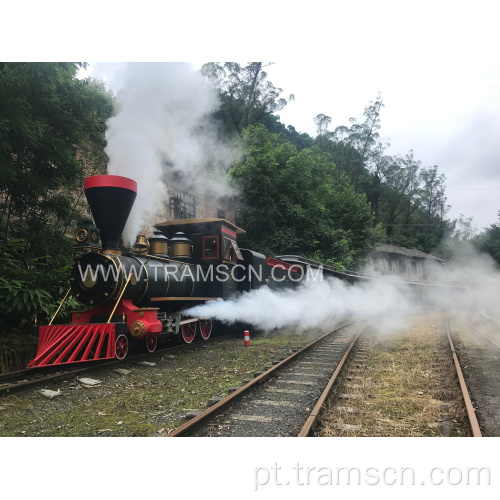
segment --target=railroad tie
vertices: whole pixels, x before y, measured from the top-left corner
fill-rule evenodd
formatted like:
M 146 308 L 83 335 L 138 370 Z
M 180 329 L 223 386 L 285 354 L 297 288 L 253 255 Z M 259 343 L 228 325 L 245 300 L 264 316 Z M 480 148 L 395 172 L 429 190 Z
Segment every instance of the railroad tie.
M 259 415 L 258 415 L 235 414 L 230 416 L 230 419 L 233 420 L 253 422 L 268 423 L 277 420 L 283 420 L 279 417 L 271 417 Z

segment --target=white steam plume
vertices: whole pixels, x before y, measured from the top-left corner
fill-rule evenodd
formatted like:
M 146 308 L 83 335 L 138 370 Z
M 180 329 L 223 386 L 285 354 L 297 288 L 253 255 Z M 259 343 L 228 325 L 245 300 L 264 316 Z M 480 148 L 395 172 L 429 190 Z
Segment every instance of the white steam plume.
M 263 330 L 270 330 L 283 327 L 293 327 L 301 329 L 326 326 L 347 318 L 363 319 L 396 311 L 403 314 L 411 310 L 411 302 L 408 298 L 408 290 L 396 286 L 387 282 L 376 282 L 368 284 L 352 286 L 345 282 L 335 278 L 330 278 L 323 281 L 306 281 L 299 288 L 274 291 L 267 287 L 262 287 L 227 301 L 219 300 L 191 308 L 185 314 L 202 318 L 213 318 L 229 324 L 239 322 L 251 324 Z
M 217 140 L 217 131 L 207 116 L 219 107 L 218 97 L 213 88 L 206 84 L 202 76 L 189 63 L 130 63 L 118 68 L 114 76 L 120 86 L 118 94 L 119 112 L 107 121 L 106 139 L 107 143 L 106 152 L 109 158 L 108 173 L 133 178 L 138 184 L 138 195 L 123 234 L 125 244 L 133 245 L 136 236 L 144 224 L 152 219 L 168 198 L 165 179 L 179 173 L 190 182 L 190 188 L 197 194 L 210 194 L 216 197 L 233 193 L 222 179 L 232 161 L 232 149 Z
M 462 243 L 449 264 L 442 271 L 438 285 L 423 285 L 419 287 L 410 287 L 402 281 L 390 282 L 379 278 L 369 282 L 351 285 L 338 279 L 330 278 L 320 281 L 307 281 L 295 289 L 276 291 L 262 287 L 229 300 L 219 300 L 191 308 L 185 313 L 195 317 L 216 319 L 229 324 L 239 322 L 257 327 L 265 331 L 285 327 L 296 328 L 301 330 L 313 327 L 330 327 L 337 322 L 347 319 L 361 320 L 383 315 L 391 316 L 412 314 L 430 310 L 460 312 L 470 310 L 483 311 L 500 324 L 498 301 L 500 294 L 500 274 L 494 262 L 487 256 L 477 254 L 472 247 Z

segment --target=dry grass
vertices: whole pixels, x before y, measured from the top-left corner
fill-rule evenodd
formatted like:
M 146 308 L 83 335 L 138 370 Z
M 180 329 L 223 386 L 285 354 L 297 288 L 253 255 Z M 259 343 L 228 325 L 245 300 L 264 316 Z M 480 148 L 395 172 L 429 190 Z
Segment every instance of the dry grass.
M 407 330 L 391 336 L 369 335 L 363 340 L 367 355 L 366 367 L 357 374 L 348 368 L 325 409 L 318 435 L 325 436 L 438 436 L 448 433 L 455 435 L 464 435 L 467 431 L 462 401 L 449 350 L 442 333 L 442 319 L 434 315 L 415 323 Z M 344 393 L 357 394 L 357 398 L 341 401 L 337 396 Z M 351 413 L 338 407 L 352 407 Z M 346 380 L 349 375 L 358 375 L 352 380 Z M 348 428 L 345 424 L 359 426 L 359 428 Z

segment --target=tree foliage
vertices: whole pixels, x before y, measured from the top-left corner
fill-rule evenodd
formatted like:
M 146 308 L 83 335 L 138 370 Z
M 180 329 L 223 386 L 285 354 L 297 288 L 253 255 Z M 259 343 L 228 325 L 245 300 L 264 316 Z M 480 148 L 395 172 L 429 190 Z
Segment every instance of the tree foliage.
M 241 193 L 237 216 L 239 222 L 247 231 L 243 244 L 269 255 L 291 252 L 314 258 L 344 267 L 349 267 L 362 257 L 374 239 L 375 233 L 372 228 L 372 213 L 364 195 L 356 194 L 345 175 L 338 178 L 334 175 L 335 167 L 329 154 L 321 152 L 318 147 L 306 148 L 298 152 L 294 145 L 281 142 L 277 134 L 272 134 L 262 125 L 248 127 L 243 131 L 242 146 L 246 154 L 245 160 L 234 166 L 230 173 Z
M 482 252 L 489 254 L 499 265 L 500 263 L 500 222 L 493 224 L 481 234 L 472 238 L 472 242 L 475 248 Z M 465 227 L 465 233 L 468 237 L 475 228 L 471 228 L 472 219 L 460 219 L 462 222 L 462 231 Z M 498 216 L 500 221 L 500 210 Z
M 0 164 L 2 174 L 0 178 L 0 273 L 4 280 L 0 284 L 0 313 L 2 317 L 1 329 L 14 326 L 6 320 L 14 310 L 22 314 L 17 315 L 18 323 L 25 321 L 30 322 L 36 314 L 48 317 L 53 303 L 58 302 L 60 294 L 64 294 L 69 284 L 66 266 L 71 263 L 71 245 L 65 234 L 81 216 L 79 205 L 85 175 L 105 170 L 104 140 L 104 122 L 113 112 L 113 101 L 100 86 L 90 79 L 82 80 L 75 78 L 81 63 L 0 63 Z M 50 301 L 44 292 L 49 293 Z
M 450 207 L 446 204 L 445 189 L 445 175 L 439 174 L 437 165 L 423 169 L 420 161 L 416 160 L 411 150 L 405 155 L 389 155 L 385 152 L 390 144 L 380 139 L 379 132 L 381 125 L 380 113 L 384 106 L 380 93 L 374 101 L 369 103 L 364 110 L 364 121 L 360 123 L 351 117 L 349 126 L 337 126 L 333 132 L 328 132 L 331 118 L 322 114 L 315 116 L 318 134 L 315 141 L 322 150 L 330 153 L 336 166 L 336 176 L 347 175 L 356 193 L 364 193 L 371 205 L 374 215 L 374 225 L 380 224 L 384 227 L 388 241 L 394 244 L 411 248 L 417 248 L 425 252 L 440 251 L 440 243 L 444 237 L 449 236 L 453 229 L 453 223 L 445 219 Z
M 276 87 L 267 79 L 268 75 L 264 68 L 270 65 L 260 62 L 250 62 L 245 66 L 232 62 L 227 62 L 222 65 L 215 62 L 203 64 L 202 73 L 207 79 L 219 92 L 223 104 L 219 116 L 225 124 L 226 130 L 231 131 L 235 130 L 239 135 L 247 126 L 260 122 L 271 114 L 276 113 L 283 109 L 289 101 L 293 100 L 295 96 L 291 95 L 287 99 L 281 97 L 282 89 Z

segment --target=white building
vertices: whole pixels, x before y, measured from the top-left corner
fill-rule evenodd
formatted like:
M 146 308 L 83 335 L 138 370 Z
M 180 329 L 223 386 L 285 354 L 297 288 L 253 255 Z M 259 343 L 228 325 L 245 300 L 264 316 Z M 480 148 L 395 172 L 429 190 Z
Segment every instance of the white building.
M 396 275 L 407 281 L 420 281 L 429 282 L 438 281 L 439 273 L 445 261 L 437 257 L 417 250 L 385 244 L 380 244 L 376 248 L 369 257 L 368 262 L 368 272 L 381 275 Z

